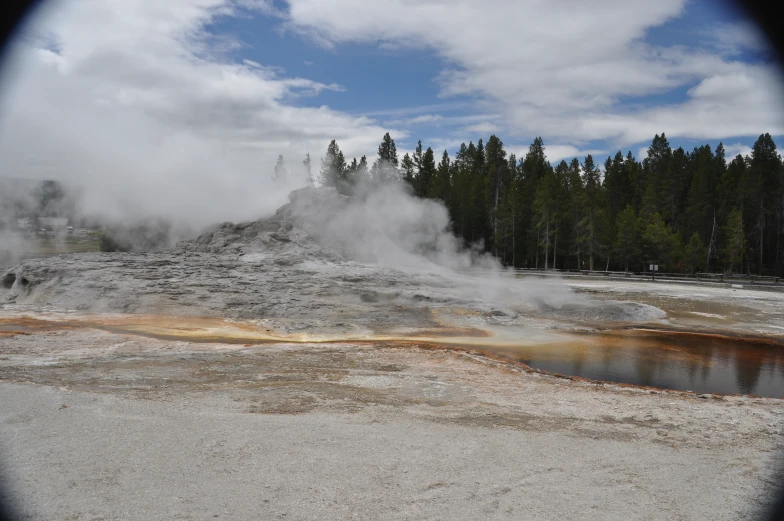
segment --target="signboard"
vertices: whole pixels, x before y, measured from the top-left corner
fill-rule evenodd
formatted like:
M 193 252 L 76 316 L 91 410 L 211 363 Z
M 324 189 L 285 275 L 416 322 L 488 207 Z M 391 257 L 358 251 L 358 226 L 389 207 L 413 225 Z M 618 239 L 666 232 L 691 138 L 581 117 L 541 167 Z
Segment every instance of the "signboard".
M 658 265 L 650 264 L 649 267 L 649 271 L 658 271 Z

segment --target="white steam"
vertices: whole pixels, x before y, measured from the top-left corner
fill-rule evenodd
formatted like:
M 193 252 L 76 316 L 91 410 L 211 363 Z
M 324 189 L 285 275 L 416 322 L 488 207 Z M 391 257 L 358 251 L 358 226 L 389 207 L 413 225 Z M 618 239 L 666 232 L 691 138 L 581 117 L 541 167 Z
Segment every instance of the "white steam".
M 483 251 L 480 245 L 465 245 L 453 234 L 447 208 L 439 201 L 414 197 L 404 182 L 370 183 L 360 184 L 356 190 L 356 196 L 339 204 L 332 203 L 333 198 L 292 194 L 292 209 L 298 223 L 320 244 L 337 251 L 349 259 L 402 271 L 412 276 L 432 275 L 428 283 L 440 286 L 443 293 L 459 299 L 466 299 L 497 306 L 544 305 L 560 308 L 564 303 L 582 301 L 557 278 L 518 280 L 514 269 L 505 269 L 495 257 Z

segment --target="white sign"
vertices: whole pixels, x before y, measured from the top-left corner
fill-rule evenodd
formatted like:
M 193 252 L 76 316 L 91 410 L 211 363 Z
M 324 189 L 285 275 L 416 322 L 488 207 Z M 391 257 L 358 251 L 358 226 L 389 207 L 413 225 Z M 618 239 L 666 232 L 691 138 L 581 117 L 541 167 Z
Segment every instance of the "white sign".
M 658 271 L 658 265 L 650 264 L 649 267 L 649 271 Z

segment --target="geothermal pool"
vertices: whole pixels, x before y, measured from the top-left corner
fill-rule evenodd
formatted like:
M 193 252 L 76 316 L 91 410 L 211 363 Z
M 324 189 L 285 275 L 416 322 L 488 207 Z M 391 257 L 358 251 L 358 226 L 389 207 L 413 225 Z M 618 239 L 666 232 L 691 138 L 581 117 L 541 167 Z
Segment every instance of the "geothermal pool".
M 20 316 L 0 318 L 0 339 L 16 334 L 41 335 L 60 330 L 94 330 L 203 344 L 346 344 L 357 343 L 387 347 L 397 345 L 464 350 L 489 354 L 521 363 L 535 370 L 592 380 L 699 393 L 742 395 L 784 398 L 784 340 L 774 337 L 729 332 L 724 334 L 631 327 L 595 332 L 562 331 L 546 333 L 514 328 L 501 333 L 477 329 L 442 328 L 399 335 L 314 336 L 303 334 L 281 334 L 248 322 L 199 317 L 169 317 L 154 315 L 75 316 L 71 315 L 35 318 Z
M 570 342 L 537 346 L 501 349 L 503 356 L 514 359 L 535 369 L 567 376 L 666 389 L 692 391 L 696 393 L 737 394 L 784 398 L 784 344 L 775 340 L 680 332 L 641 330 L 626 330 L 609 333 L 578 335 Z

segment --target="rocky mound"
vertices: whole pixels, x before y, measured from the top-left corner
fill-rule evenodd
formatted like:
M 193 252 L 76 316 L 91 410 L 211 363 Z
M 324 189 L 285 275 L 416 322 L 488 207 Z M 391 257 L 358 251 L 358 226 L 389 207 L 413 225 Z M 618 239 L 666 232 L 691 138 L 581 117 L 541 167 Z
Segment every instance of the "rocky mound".
M 321 260 L 335 262 L 345 260 L 345 252 L 338 252 L 334 246 L 341 244 L 334 241 L 332 247 L 321 243 L 315 238 L 324 234 L 323 217 L 336 214 L 345 209 L 352 198 L 339 194 L 334 188 L 324 188 L 318 189 L 307 187 L 292 192 L 289 196 L 289 203 L 279 208 L 273 217 L 250 222 L 238 223 L 225 222 L 206 232 L 192 240 L 182 241 L 176 245 L 175 251 L 220 254 L 248 255 L 259 260 L 271 255 L 277 258 L 279 264 L 290 264 L 307 260 Z
M 632 304 L 599 302 L 575 295 L 557 281 L 522 281 L 499 271 L 477 277 L 446 269 L 422 256 L 417 246 L 445 240 L 442 225 L 401 210 L 377 212 L 371 208 L 384 202 L 355 201 L 332 190 L 307 188 L 291 193 L 289 202 L 271 217 L 248 223 L 223 223 L 192 240 L 180 242 L 172 250 L 151 252 L 73 254 L 28 260 L 0 274 L 0 305 L 48 307 L 95 312 L 150 313 L 173 315 L 193 315 L 260 320 L 277 330 L 316 333 L 380 332 L 442 327 L 444 315 L 460 316 L 460 326 L 483 327 L 489 324 L 521 325 L 548 328 L 583 321 L 659 319 L 657 308 L 643 309 Z M 389 226 L 389 220 L 402 214 L 409 219 L 401 225 Z M 455 256 L 449 243 L 442 251 Z

